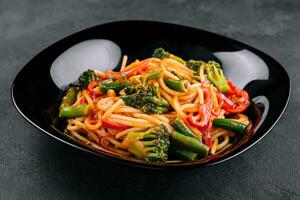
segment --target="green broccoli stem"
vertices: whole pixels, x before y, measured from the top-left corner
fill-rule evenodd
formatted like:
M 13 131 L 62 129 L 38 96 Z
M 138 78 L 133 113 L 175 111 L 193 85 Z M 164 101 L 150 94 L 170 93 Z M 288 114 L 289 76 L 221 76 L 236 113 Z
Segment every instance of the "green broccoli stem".
M 136 157 L 143 160 L 151 162 L 163 162 L 167 160 L 168 156 L 168 149 L 170 144 L 169 139 L 169 135 L 165 126 L 161 124 L 161 126 L 152 127 L 145 132 L 129 132 L 123 142 L 124 145 L 128 147 L 128 151 L 130 152 Z
M 86 104 L 82 104 L 84 105 L 72 106 L 65 106 L 60 108 L 59 115 L 60 118 L 71 118 L 84 116 L 88 114 L 89 106 Z
M 201 65 L 205 64 L 203 61 L 199 60 L 188 60 L 186 64 L 187 67 L 192 70 L 196 73 L 199 74 L 199 70 L 201 66 Z
M 160 106 L 155 106 L 155 112 L 152 113 L 155 113 L 160 114 L 167 113 L 169 110 L 169 108 Z
M 158 142 L 156 140 L 153 140 L 149 141 L 142 141 L 142 144 L 145 146 L 152 146 L 156 144 Z
M 109 91 L 110 89 L 116 91 L 114 92 L 118 92 L 123 89 L 127 86 L 127 83 L 125 82 L 121 82 L 115 81 L 117 82 L 103 82 L 99 84 L 99 86 L 102 94 L 103 92 L 104 94 L 107 93 L 108 89 Z
M 154 72 L 156 73 L 153 73 L 148 76 L 147 77 L 147 81 L 148 81 L 160 78 L 162 77 L 162 74 L 160 73 Z
M 70 106 L 74 103 L 77 97 L 78 91 L 79 91 L 78 87 L 69 87 L 66 92 L 65 96 L 64 96 L 60 105 L 60 110 L 63 107 Z
M 144 93 L 140 92 L 142 93 L 128 95 L 122 96 L 119 97 L 124 101 L 127 106 L 130 106 L 138 109 L 144 112 L 149 113 L 153 113 L 160 114 L 167 113 L 169 110 L 169 105 L 168 101 L 162 98 L 159 98 L 155 96 L 145 93 Z
M 193 78 L 194 79 L 198 81 L 202 81 L 201 80 L 200 76 L 196 75 L 194 75 Z
M 171 154 L 173 154 L 175 157 L 185 161 L 194 161 L 197 156 L 197 153 L 183 149 L 182 147 L 174 146 L 175 145 L 171 146 L 170 150 L 169 150 Z
M 179 80 L 168 79 L 164 80 L 165 84 L 171 89 L 176 90 L 174 91 L 185 92 L 187 91 L 187 87 L 186 83 L 188 83 L 184 80 Z
M 213 61 L 209 61 L 205 68 L 206 72 L 207 79 L 214 85 L 216 86 L 219 91 L 223 93 L 227 93 L 230 89 L 229 85 L 227 83 L 226 79 L 220 66 L 219 63 Z
M 245 135 L 247 134 L 246 125 L 239 122 L 235 120 L 229 119 L 225 119 L 217 118 L 213 120 L 213 125 L 217 127 L 223 128 L 234 132 L 240 134 Z
M 180 146 L 187 150 L 193 151 L 197 153 L 199 158 L 206 157 L 208 153 L 209 149 L 207 146 L 195 138 L 186 136 L 176 131 L 174 131 L 171 135 L 171 139 L 175 144 Z
M 215 86 L 216 86 L 219 91 L 223 93 L 225 93 L 229 91 L 230 89 L 229 85 L 228 85 L 226 80 L 224 79 L 218 79 L 218 77 L 214 77 L 211 75 L 207 75 L 208 80 Z
M 87 115 L 88 111 L 88 106 L 86 105 L 72 106 L 75 101 L 77 97 L 78 89 L 79 91 L 78 87 L 69 87 L 66 92 L 66 94 L 63 98 L 59 109 L 59 117 L 62 118 L 71 118 L 83 116 Z
M 195 136 L 193 132 L 189 129 L 183 121 L 177 118 L 175 120 L 171 122 L 171 126 L 177 131 L 180 133 L 185 135 L 191 137 L 198 139 L 197 136 Z
M 160 98 L 160 99 L 154 96 L 153 96 L 147 95 L 149 96 L 145 96 L 144 99 L 153 103 L 158 106 L 165 107 L 169 107 L 169 104 L 167 100 L 163 98 Z

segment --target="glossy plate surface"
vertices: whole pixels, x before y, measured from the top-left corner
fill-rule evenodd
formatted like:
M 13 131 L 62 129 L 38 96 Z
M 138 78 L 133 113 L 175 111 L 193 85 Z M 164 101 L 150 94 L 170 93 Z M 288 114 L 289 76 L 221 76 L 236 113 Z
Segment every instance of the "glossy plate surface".
M 216 34 L 193 28 L 168 23 L 145 21 L 120 21 L 97 26 L 78 32 L 55 43 L 38 54 L 19 72 L 12 86 L 12 100 L 19 113 L 28 121 L 43 132 L 64 143 L 98 156 L 122 163 L 149 168 L 177 168 L 217 164 L 232 158 L 238 155 L 251 147 L 267 134 L 280 118 L 287 105 L 290 94 L 290 83 L 288 75 L 281 65 L 268 55 L 254 48 L 242 43 Z M 134 160 L 128 160 L 91 149 L 65 136 L 59 126 L 54 126 L 53 121 L 57 115 L 58 106 L 65 86 L 73 81 L 87 68 L 95 68 L 103 71 L 116 68 L 119 64 L 123 54 L 128 55 L 130 63 L 136 59 L 143 59 L 151 56 L 153 51 L 156 47 L 163 47 L 167 50 L 185 59 L 216 60 L 220 62 L 226 76 L 238 86 L 247 90 L 251 98 L 257 106 L 251 106 L 247 111 L 255 125 L 252 130 L 250 135 L 233 148 L 219 155 L 198 161 L 181 163 L 151 164 Z

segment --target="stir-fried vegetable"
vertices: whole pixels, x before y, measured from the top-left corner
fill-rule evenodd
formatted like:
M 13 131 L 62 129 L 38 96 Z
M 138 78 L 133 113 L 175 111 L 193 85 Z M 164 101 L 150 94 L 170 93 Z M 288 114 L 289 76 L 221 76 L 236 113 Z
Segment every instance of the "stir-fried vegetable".
M 100 87 L 101 93 L 105 94 L 109 90 L 115 90 L 113 91 L 118 92 L 123 89 L 128 85 L 127 82 L 123 81 L 117 81 L 113 82 L 100 82 L 99 87 Z
M 170 58 L 179 62 L 183 64 L 187 63 L 181 58 L 170 53 L 166 51 L 162 48 L 157 48 L 159 49 L 155 49 L 153 55 L 153 57 L 160 58 L 158 59 Z
M 199 70 L 201 66 L 205 64 L 203 61 L 199 60 L 194 60 L 190 59 L 192 60 L 188 60 L 186 64 L 186 66 L 194 71 L 198 74 L 199 74 Z
M 158 72 L 155 72 L 147 76 L 147 81 L 148 81 L 160 78 L 162 77 L 162 74 Z
M 76 106 L 72 106 L 76 99 L 78 91 L 78 88 L 76 87 L 69 87 L 67 91 L 65 96 L 64 96 L 59 109 L 59 117 L 62 118 L 72 118 L 77 117 L 84 116 L 88 114 L 89 106 L 85 104 L 80 105 Z
M 217 118 L 213 120 L 213 125 L 217 127 L 223 128 L 234 132 L 237 133 L 242 134 L 247 134 L 246 125 L 235 120 L 231 119 L 220 119 Z
M 218 63 L 214 61 L 210 61 L 208 63 L 205 67 L 206 75 L 209 81 L 217 87 L 217 89 L 223 93 L 225 93 L 229 91 L 230 89 L 229 85 L 227 83 L 226 79 L 220 66 L 219 63 Z
M 171 79 L 167 79 L 163 81 L 165 82 L 165 84 L 171 89 L 176 90 L 174 91 L 185 92 L 187 91 L 187 87 L 188 85 L 187 81 L 183 80 L 175 80 Z
M 178 132 L 190 137 L 194 137 L 194 138 L 198 139 L 196 135 L 195 137 L 195 134 L 187 127 L 183 121 L 177 118 L 175 120 L 171 122 L 172 127 L 177 131 L 178 131 Z
M 176 158 L 186 161 L 194 161 L 196 159 L 197 155 L 198 154 L 192 151 L 186 150 L 183 148 L 182 147 L 173 145 L 174 146 L 170 146 L 170 150 L 169 150 L 172 155 Z
M 161 97 L 160 97 L 157 85 L 149 84 L 143 80 L 141 80 L 141 77 L 139 78 L 130 79 L 128 85 L 125 89 L 127 95 L 119 97 L 125 102 L 126 106 L 127 105 L 138 109 L 144 112 L 149 113 L 153 113 L 160 114 L 167 113 L 169 110 L 169 105 L 168 101 Z
M 93 70 L 88 69 L 88 70 L 82 73 L 79 78 L 77 83 L 74 84 L 80 87 L 80 89 L 86 89 L 89 83 L 93 82 L 94 81 L 99 80 L 99 78 L 95 73 Z
M 124 147 L 128 148 L 128 151 L 138 158 L 146 161 L 150 161 L 163 162 L 167 160 L 168 156 L 168 149 L 170 145 L 169 136 L 169 135 L 165 126 L 161 124 L 161 126 L 154 127 L 144 132 L 129 132 L 126 137 L 122 144 L 123 144 Z
M 174 131 L 171 135 L 171 141 L 175 143 L 176 145 L 181 146 L 185 149 L 188 150 L 193 151 L 197 153 L 199 158 L 206 157 L 208 153 L 209 148 L 204 144 L 198 140 L 192 137 L 189 137 L 180 133 L 176 131 Z
M 237 88 L 229 81 L 227 81 L 229 86 L 230 86 L 230 90 L 226 93 L 226 97 L 225 95 L 221 96 L 223 97 L 224 103 L 222 107 L 227 113 L 240 113 L 246 110 L 247 107 L 249 106 L 250 102 L 248 93 L 244 90 L 241 90 Z
M 119 97 L 124 101 L 126 105 L 136 108 L 144 112 L 149 113 L 153 113 L 160 114 L 167 113 L 169 110 L 169 106 L 168 102 L 165 99 L 161 98 L 160 99 L 150 94 L 142 92 L 140 92 L 136 94 L 127 95 Z

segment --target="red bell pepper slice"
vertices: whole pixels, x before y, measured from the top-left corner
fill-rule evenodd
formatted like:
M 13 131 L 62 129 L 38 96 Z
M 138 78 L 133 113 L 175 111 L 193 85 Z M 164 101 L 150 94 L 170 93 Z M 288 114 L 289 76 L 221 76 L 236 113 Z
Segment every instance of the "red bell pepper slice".
M 186 118 L 186 121 L 192 126 L 198 128 L 201 132 L 205 132 L 207 129 L 208 131 L 210 119 L 211 113 L 209 110 L 209 106 L 206 104 L 204 104 L 200 106 L 199 110 L 199 114 L 196 116 L 191 115 Z
M 89 82 L 87 89 L 89 92 L 93 91 L 93 89 L 97 86 L 98 82 L 99 81 L 94 81 L 90 83 Z
M 112 123 L 105 120 L 102 120 L 102 122 L 103 126 L 109 128 L 121 131 L 131 128 L 132 127 L 113 123 Z
M 209 148 L 210 149 L 211 149 L 213 142 L 210 131 L 206 131 L 204 132 L 203 133 L 202 138 L 204 142 Z
M 87 104 L 87 100 L 85 98 L 81 97 L 80 102 L 80 104 Z
M 99 89 L 95 90 L 94 90 L 97 86 L 99 81 L 94 81 L 90 83 L 89 84 L 87 88 L 87 89 L 89 92 L 89 94 L 92 98 L 94 100 L 101 95 L 100 92 L 100 90 Z
M 244 111 L 249 106 L 250 102 L 248 93 L 244 90 L 241 90 L 234 86 L 232 82 L 230 81 L 228 81 L 228 85 L 229 85 L 231 89 L 230 91 L 226 93 L 226 96 L 222 94 L 223 102 L 222 108 L 228 113 L 240 113 Z

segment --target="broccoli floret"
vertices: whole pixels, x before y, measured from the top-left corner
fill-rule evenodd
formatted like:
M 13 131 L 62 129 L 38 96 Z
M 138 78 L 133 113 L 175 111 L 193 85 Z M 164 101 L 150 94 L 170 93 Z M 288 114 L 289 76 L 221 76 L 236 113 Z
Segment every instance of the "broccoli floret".
M 146 92 L 140 91 L 140 92 L 128 95 L 122 96 L 119 97 L 124 101 L 127 106 L 130 106 L 138 109 L 146 113 L 153 113 L 160 114 L 167 113 L 169 110 L 169 106 L 168 101 L 162 98 L 159 98 L 153 95 Z
M 194 60 L 190 59 L 192 60 L 188 60 L 186 64 L 187 67 L 196 72 L 198 72 L 198 71 L 200 67 L 200 66 L 204 64 L 204 62 L 200 60 Z
M 170 58 L 175 60 L 183 64 L 187 63 L 181 58 L 170 53 L 166 51 L 162 48 L 157 48 L 159 49 L 155 49 L 153 53 L 153 57 L 160 58 L 158 59 Z
M 159 49 L 155 49 L 153 53 L 153 57 L 160 58 L 158 59 L 169 58 L 170 57 L 170 53 L 166 51 L 162 48 L 157 48 Z
M 228 85 L 225 77 L 219 63 L 218 63 L 214 61 L 209 61 L 207 65 L 206 63 L 205 69 L 206 75 L 209 81 L 214 85 L 215 85 L 220 92 L 225 93 L 229 91 L 230 89 L 229 85 Z
M 75 84 L 76 85 L 80 87 L 80 89 L 86 89 L 89 83 L 90 83 L 94 81 L 99 80 L 99 78 L 95 73 L 93 70 L 89 69 L 87 71 L 83 72 L 80 76 L 78 80 Z
M 127 94 L 124 96 L 120 96 L 120 98 L 124 101 L 127 106 L 130 106 L 138 109 L 146 113 L 152 113 L 161 114 L 165 113 L 169 111 L 169 105 L 167 101 L 168 100 L 166 100 L 160 96 L 159 91 L 158 85 L 148 83 L 146 77 L 139 75 L 140 76 L 135 76 L 130 78 L 127 83 L 128 83 L 124 90 Z
M 128 151 L 138 158 L 144 160 L 148 162 L 165 162 L 168 158 L 168 149 L 170 145 L 169 136 L 169 135 L 165 126 L 162 125 L 151 128 L 144 132 L 129 132 L 126 137 L 122 144 L 126 147 L 128 147 Z

